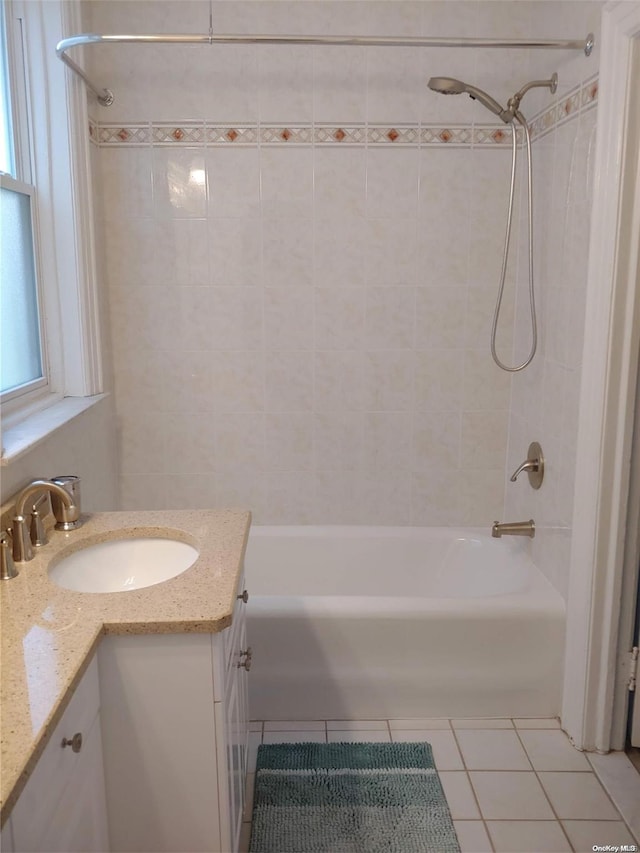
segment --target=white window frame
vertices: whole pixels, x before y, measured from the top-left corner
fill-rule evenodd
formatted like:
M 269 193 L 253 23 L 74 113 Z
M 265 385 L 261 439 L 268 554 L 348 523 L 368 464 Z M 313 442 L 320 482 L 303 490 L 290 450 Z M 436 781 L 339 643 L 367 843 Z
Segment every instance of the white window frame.
M 20 178 L 36 187 L 34 244 L 40 289 L 40 314 L 44 321 L 43 350 L 43 368 L 48 368 L 46 387 L 24 393 L 9 393 L 2 403 L 3 463 L 11 458 L 11 428 L 43 409 L 67 398 L 99 395 L 103 389 L 103 371 L 98 292 L 95 262 L 93 212 L 90 178 L 91 173 L 86 95 L 84 88 L 56 57 L 55 47 L 59 40 L 81 30 L 80 7 L 77 0 L 5 0 L 7 37 L 16 142 L 16 159 Z M 25 80 L 24 93 L 17 87 L 23 67 Z

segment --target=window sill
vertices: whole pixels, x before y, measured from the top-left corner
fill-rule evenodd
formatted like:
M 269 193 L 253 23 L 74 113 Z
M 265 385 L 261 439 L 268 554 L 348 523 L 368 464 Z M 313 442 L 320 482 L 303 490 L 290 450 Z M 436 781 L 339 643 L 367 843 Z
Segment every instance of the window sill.
M 6 466 L 15 461 L 43 442 L 57 430 L 69 423 L 78 416 L 91 408 L 105 398 L 108 394 L 99 394 L 89 397 L 66 397 L 47 407 L 27 416 L 22 420 L 3 429 L 2 434 L 2 456 L 0 460 L 0 466 Z

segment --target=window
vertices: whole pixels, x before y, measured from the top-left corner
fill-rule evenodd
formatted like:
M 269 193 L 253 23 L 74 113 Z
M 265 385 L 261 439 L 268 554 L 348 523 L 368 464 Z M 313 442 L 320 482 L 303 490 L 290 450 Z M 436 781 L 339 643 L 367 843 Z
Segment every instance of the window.
M 49 423 L 60 425 L 83 406 L 92 405 L 103 391 L 100 303 L 95 261 L 87 95 L 83 85 L 59 61 L 54 50 L 59 40 L 82 31 L 80 0 L 0 0 L 0 338 L 0 396 L 2 420 L 2 466 L 24 451 L 23 435 L 36 436 L 32 443 L 46 437 Z M 24 430 L 24 422 L 31 417 L 41 425 Z M 83 402 L 66 398 L 92 398 Z M 48 414 L 39 410 L 52 407 Z
M 3 2 L 0 19 L 0 75 L 0 384 L 0 398 L 4 401 L 46 386 L 45 365 L 38 279 L 36 215 L 36 189 L 30 182 L 31 170 L 28 141 L 20 131 L 25 124 L 24 107 L 27 99 L 21 46 L 8 38 L 8 27 L 13 23 L 6 18 L 7 7 Z

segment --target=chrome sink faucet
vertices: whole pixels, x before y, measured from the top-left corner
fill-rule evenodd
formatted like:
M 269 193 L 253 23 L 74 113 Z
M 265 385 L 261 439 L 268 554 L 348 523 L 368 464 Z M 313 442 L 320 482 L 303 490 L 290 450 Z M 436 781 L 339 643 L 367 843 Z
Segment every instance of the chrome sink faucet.
M 70 530 L 79 527 L 82 523 L 80 519 L 79 491 L 76 485 L 80 483 L 78 478 L 60 478 L 60 481 L 39 479 L 33 481 L 22 490 L 16 499 L 15 510 L 12 526 L 12 552 L 14 562 L 26 562 L 32 560 L 34 555 L 30 532 L 25 515 L 25 511 L 28 501 L 39 492 L 47 492 L 51 494 L 53 511 L 56 519 L 56 529 Z

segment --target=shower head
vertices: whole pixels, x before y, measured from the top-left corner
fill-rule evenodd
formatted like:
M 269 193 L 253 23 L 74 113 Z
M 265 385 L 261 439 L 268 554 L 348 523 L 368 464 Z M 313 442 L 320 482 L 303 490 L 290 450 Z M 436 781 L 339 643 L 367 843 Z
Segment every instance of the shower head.
M 431 77 L 428 82 L 429 88 L 439 93 L 447 95 L 452 94 L 460 94 L 465 92 L 465 85 L 463 82 L 453 78 L 445 77 Z
M 431 77 L 428 83 L 429 88 L 441 94 L 449 95 L 467 93 L 472 99 L 477 100 L 492 112 L 501 118 L 505 123 L 509 123 L 514 116 L 507 110 L 503 109 L 498 102 L 489 95 L 476 87 L 453 78 L 443 77 Z

